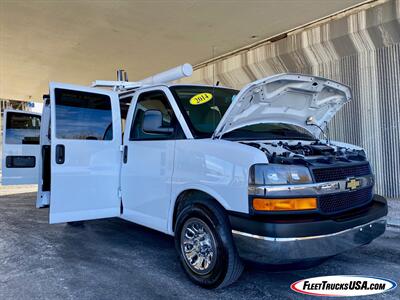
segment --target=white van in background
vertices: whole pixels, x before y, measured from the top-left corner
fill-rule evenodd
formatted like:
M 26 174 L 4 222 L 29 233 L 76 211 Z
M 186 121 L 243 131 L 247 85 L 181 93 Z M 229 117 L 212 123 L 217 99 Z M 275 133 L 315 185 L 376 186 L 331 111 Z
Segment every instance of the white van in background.
M 2 163 L 2 185 L 34 184 L 38 184 L 39 167 L 41 163 L 40 154 L 40 127 L 41 117 L 40 113 L 35 113 L 17 110 L 5 109 L 3 116 Z

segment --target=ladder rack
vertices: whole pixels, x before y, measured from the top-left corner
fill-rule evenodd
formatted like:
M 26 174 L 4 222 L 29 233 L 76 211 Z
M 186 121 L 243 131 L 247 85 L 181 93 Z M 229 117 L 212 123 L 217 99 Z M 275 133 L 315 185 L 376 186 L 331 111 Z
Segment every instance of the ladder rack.
M 116 91 L 126 90 L 131 89 L 136 89 L 145 86 L 155 85 L 159 84 L 166 83 L 186 77 L 192 76 L 193 70 L 191 65 L 187 63 L 182 65 L 154 75 L 146 78 L 142 80 L 136 82 L 132 82 L 123 80 L 121 75 L 123 70 L 119 70 L 117 73 L 118 81 L 97 80 L 92 83 L 91 87 L 106 87 L 111 88 Z M 125 74 L 125 79 L 127 79 L 126 72 Z

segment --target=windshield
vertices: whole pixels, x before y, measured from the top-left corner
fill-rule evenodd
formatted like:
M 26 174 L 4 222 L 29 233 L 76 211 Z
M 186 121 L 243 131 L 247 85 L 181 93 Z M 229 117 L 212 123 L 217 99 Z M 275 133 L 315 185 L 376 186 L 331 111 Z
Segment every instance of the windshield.
M 261 123 L 263 124 L 258 124 L 246 126 L 232 131 L 227 133 L 223 135 L 223 138 L 235 140 L 298 140 L 318 140 L 312 134 L 305 129 L 301 127 L 295 125 L 284 123 Z
M 233 100 L 234 96 L 238 94 L 239 91 L 231 89 L 217 87 L 197 86 L 171 86 L 171 90 L 193 134 L 197 138 L 207 138 L 211 137 L 218 124 Z

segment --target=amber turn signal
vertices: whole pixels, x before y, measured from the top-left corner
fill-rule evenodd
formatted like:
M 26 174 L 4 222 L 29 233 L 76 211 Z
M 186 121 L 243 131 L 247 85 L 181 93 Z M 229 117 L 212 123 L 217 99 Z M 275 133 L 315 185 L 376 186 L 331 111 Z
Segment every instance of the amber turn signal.
M 277 199 L 273 199 L 253 198 L 253 208 L 258 211 L 287 211 L 306 210 L 317 209 L 317 198 L 293 198 Z

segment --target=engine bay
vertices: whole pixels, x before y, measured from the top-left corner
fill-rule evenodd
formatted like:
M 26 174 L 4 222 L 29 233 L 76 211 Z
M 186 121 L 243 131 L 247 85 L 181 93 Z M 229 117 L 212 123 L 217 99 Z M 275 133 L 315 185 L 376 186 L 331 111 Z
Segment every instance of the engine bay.
M 241 143 L 258 149 L 265 153 L 270 163 L 287 164 L 314 165 L 340 163 L 366 161 L 366 155 L 363 149 L 359 150 L 326 143 L 319 141 L 269 141 L 243 141 Z

